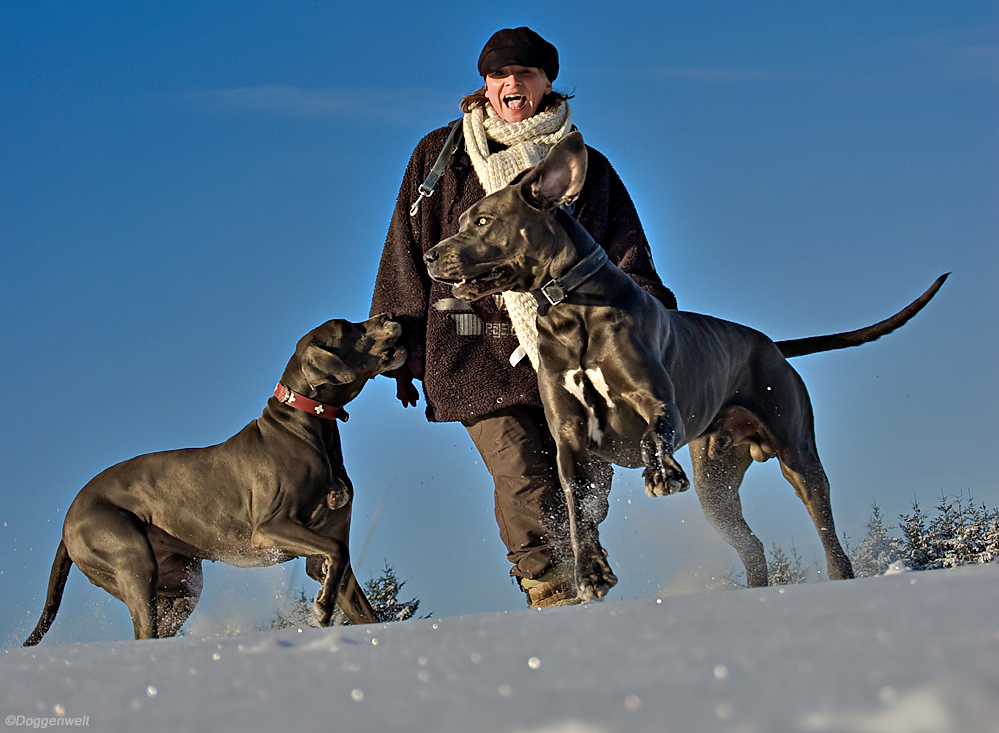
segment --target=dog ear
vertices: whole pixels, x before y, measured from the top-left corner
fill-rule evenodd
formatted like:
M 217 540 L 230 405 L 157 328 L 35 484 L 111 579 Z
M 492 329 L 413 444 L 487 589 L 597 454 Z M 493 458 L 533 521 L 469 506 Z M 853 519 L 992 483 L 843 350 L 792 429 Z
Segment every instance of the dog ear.
M 309 385 L 314 388 L 326 383 L 341 384 L 347 384 L 353 382 L 356 378 L 356 373 L 351 369 L 335 354 L 314 344 L 310 344 L 303 350 L 300 361 L 300 368 Z
M 577 198 L 585 181 L 587 165 L 587 151 L 580 133 L 572 132 L 553 147 L 545 158 L 529 173 L 523 179 L 521 185 L 525 200 L 536 209 L 551 209 L 569 204 Z

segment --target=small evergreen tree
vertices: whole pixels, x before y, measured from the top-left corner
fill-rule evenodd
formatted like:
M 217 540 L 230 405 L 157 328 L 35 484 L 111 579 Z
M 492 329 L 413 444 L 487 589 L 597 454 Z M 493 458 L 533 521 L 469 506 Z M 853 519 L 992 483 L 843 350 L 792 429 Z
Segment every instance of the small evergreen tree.
M 866 533 L 855 550 L 847 546 L 846 551 L 850 557 L 856 577 L 870 577 L 884 574 L 890 565 L 898 559 L 899 553 L 894 540 L 890 537 L 884 524 L 879 505 L 876 501 L 872 503 L 872 514 L 866 525 Z
M 386 562 L 380 577 L 369 579 L 364 586 L 364 591 L 380 622 L 403 621 L 413 617 L 418 609 L 420 601 L 416 599 L 400 602 L 397 596 L 406 582 L 398 580 L 393 567 Z M 334 613 L 334 623 L 350 623 L 342 615 L 338 607 Z
M 726 590 L 746 588 L 747 584 L 745 578 L 745 571 L 737 571 L 734 567 L 730 567 L 727 574 L 716 578 L 711 579 L 716 582 L 716 588 Z
M 986 563 L 999 557 L 999 510 L 990 510 L 983 504 L 976 506 L 971 496 L 966 500 L 961 496 L 952 499 L 943 494 L 936 508 L 936 515 L 931 518 L 924 513 L 918 502 L 914 499 L 912 514 L 900 514 L 898 527 L 884 527 L 879 507 L 875 502 L 872 515 L 867 524 L 867 533 L 856 550 L 849 548 L 848 552 L 858 577 L 883 574 L 894 561 L 901 560 L 910 568 L 916 570 L 955 567 L 960 565 Z M 889 529 L 899 529 L 901 537 L 890 536 Z
M 989 511 L 984 504 L 976 507 L 970 496 L 966 502 L 961 496 L 951 499 L 942 495 L 937 507 L 937 516 L 927 523 L 915 501 L 913 515 L 901 515 L 903 537 L 900 543 L 904 559 L 915 569 L 935 569 L 970 564 L 987 563 L 999 556 L 999 510 Z
M 379 622 L 386 622 L 407 620 L 415 615 L 420 603 L 419 599 L 399 602 L 398 595 L 406 581 L 399 581 L 392 566 L 386 562 L 381 575 L 376 578 L 372 577 L 363 586 L 366 595 L 374 610 Z M 276 629 L 308 627 L 314 625 L 313 616 L 314 597 L 310 599 L 306 595 L 304 589 L 299 589 L 298 594 L 294 597 L 288 610 L 279 609 L 270 627 Z M 338 606 L 334 611 L 331 623 L 335 625 L 351 624 L 343 615 Z
M 792 541 L 791 548 L 791 554 L 790 559 L 781 547 L 774 542 L 772 545 L 768 567 L 769 585 L 786 585 L 804 583 L 807 578 L 807 569 L 803 567 L 801 558 Z
M 304 589 L 299 589 L 298 595 L 293 598 L 288 609 L 279 608 L 274 619 L 268 628 L 278 629 L 307 627 L 313 625 L 313 599 L 307 599 Z
M 935 553 L 944 568 L 958 565 L 987 563 L 999 557 L 999 545 L 994 538 L 999 532 L 999 511 L 989 512 L 984 504 L 975 506 L 970 496 L 966 502 L 960 497 L 955 501 L 947 502 L 946 497 L 941 497 L 941 504 L 938 508 L 940 524 L 939 530 L 935 520 L 930 524 L 931 537 L 935 537 L 936 533 L 942 534 L 939 550 Z

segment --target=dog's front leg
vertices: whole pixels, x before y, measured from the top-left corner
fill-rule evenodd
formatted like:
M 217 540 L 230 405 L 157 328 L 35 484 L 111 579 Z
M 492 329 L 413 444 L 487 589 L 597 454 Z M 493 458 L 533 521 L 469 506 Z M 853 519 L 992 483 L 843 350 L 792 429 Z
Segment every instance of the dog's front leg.
M 377 623 L 379 619 L 369 600 L 361 588 L 349 564 L 344 573 L 337 599 L 337 603 L 349 621 L 354 624 Z
M 336 599 L 336 603 L 343 612 L 344 616 L 353 624 L 377 623 L 380 619 L 375 611 L 356 578 L 350 564 L 347 564 Z M 309 576 L 322 584 L 326 581 L 328 564 L 323 556 L 316 555 L 308 558 L 306 564 L 306 571 Z
M 582 467 L 584 471 L 579 473 L 570 497 L 567 491 L 567 501 L 574 505 L 569 517 L 575 517 L 577 523 L 573 541 L 577 595 L 582 601 L 591 601 L 605 596 L 618 581 L 609 564 L 606 553 L 599 542 L 599 524 L 607 515 L 613 467 L 609 464 L 590 457 Z
M 610 465 L 592 457 L 584 447 L 580 450 L 558 440 L 557 459 L 559 474 L 567 504 L 570 540 L 574 556 L 574 571 L 578 597 L 585 602 L 604 597 L 617 582 L 599 542 L 598 524 L 607 514 L 607 502 L 613 470 Z
M 255 529 L 251 541 L 254 549 L 266 551 L 271 550 L 293 556 L 321 556 L 325 567 L 326 573 L 315 599 L 314 610 L 314 618 L 319 626 L 328 626 L 331 620 L 338 591 L 341 585 L 349 560 L 348 550 L 345 544 L 333 538 L 326 537 L 310 530 L 303 526 L 287 520 L 283 521 L 272 521 Z
M 683 425 L 676 405 L 671 402 L 661 403 L 660 409 L 655 410 L 647 428 L 641 439 L 641 452 L 644 465 L 643 476 L 645 478 L 647 495 L 651 497 L 663 496 L 684 491 L 689 488 L 689 481 L 682 468 L 673 456 L 677 446 L 682 442 Z
M 646 353 L 643 345 L 632 340 L 617 343 L 618 363 L 608 363 L 604 369 L 607 382 L 615 386 L 615 390 L 646 423 L 646 428 L 641 436 L 632 436 L 639 441 L 647 494 L 653 497 L 662 496 L 687 490 L 691 484 L 672 454 L 684 443 L 685 431 L 683 419 L 675 402 L 673 383 L 664 366 Z
M 578 597 L 585 602 L 605 596 L 617 582 L 599 542 L 598 525 L 607 514 L 607 502 L 613 470 L 610 464 L 594 457 L 589 451 L 588 427 L 593 416 L 585 402 L 578 394 L 567 392 L 565 379 L 552 376 L 561 372 L 544 368 L 539 371 L 538 382 L 548 424 L 556 444 L 556 462 L 560 481 L 566 500 L 571 547 L 574 555 L 574 570 Z

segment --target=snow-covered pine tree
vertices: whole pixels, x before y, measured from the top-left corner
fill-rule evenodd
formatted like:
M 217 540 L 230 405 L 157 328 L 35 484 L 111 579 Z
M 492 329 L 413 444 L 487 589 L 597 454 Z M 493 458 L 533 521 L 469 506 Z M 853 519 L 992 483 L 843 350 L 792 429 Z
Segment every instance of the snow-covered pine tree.
M 984 539 L 989 559 L 981 561 L 987 562 L 991 562 L 999 559 L 999 509 L 993 509 L 988 515 L 984 532 Z
M 913 513 L 900 515 L 899 520 L 899 528 L 904 536 L 895 544 L 899 552 L 899 558 L 909 567 L 915 570 L 926 569 L 930 560 L 930 556 L 927 550 L 928 544 L 925 518 L 919 506 L 918 501 L 913 500 Z
M 420 601 L 416 599 L 399 602 L 398 596 L 406 581 L 400 581 L 395 574 L 394 567 L 385 562 L 384 569 L 379 577 L 369 579 L 364 586 L 365 593 L 375 612 L 381 622 L 400 621 L 413 617 L 418 609 Z M 334 623 L 350 623 L 342 615 L 338 607 L 334 613 Z
M 774 542 L 772 545 L 768 565 L 769 585 L 786 585 L 804 583 L 807 578 L 807 569 L 803 567 L 801 558 L 792 542 L 790 559 L 782 548 Z
M 376 578 L 372 577 L 364 585 L 364 591 L 380 622 L 400 621 L 408 619 L 415 615 L 420 603 L 419 598 L 399 602 L 398 595 L 406 581 L 399 581 L 392 566 L 386 562 L 381 575 Z M 314 598 L 307 598 L 304 589 L 299 589 L 298 594 L 292 598 L 290 606 L 287 610 L 279 609 L 270 627 L 276 629 L 309 627 L 313 625 L 313 610 Z M 337 606 L 331 623 L 337 625 L 350 623 Z
M 848 551 L 858 577 L 883 573 L 892 562 L 902 560 L 910 569 L 918 570 L 955 567 L 960 565 L 986 563 L 999 558 L 999 510 L 990 510 L 983 504 L 976 506 L 972 498 L 960 496 L 952 498 L 942 495 L 933 517 L 927 516 L 920 507 L 918 501 L 914 500 L 912 514 L 900 514 L 898 528 L 901 532 L 901 537 L 890 536 L 885 528 L 877 504 L 873 505 L 873 513 L 867 525 L 867 532 L 859 547 Z
M 890 565 L 898 559 L 899 552 L 896 546 L 897 541 L 890 537 L 884 524 L 879 505 L 875 500 L 872 504 L 872 513 L 866 525 L 866 533 L 856 548 L 847 548 L 856 577 L 870 577 L 884 574 Z
M 953 543 L 953 555 L 961 564 L 970 563 L 978 564 L 991 562 L 999 557 L 999 510 L 989 511 L 984 504 L 975 506 L 970 495 L 966 504 L 962 504 L 960 498 L 958 508 L 962 518 Z
M 940 568 L 988 562 L 999 556 L 999 546 L 989 542 L 990 528 L 999 523 L 999 512 L 994 511 L 990 513 L 984 505 L 976 506 L 971 496 L 965 501 L 963 497 L 949 498 L 943 495 L 936 508 L 938 513 L 929 523 L 925 531 L 924 546 L 926 557 L 925 568 Z
M 298 590 L 298 595 L 292 598 L 291 604 L 287 609 L 281 608 L 277 610 L 276 615 L 270 626 L 258 629 L 260 630 L 310 627 L 313 623 L 313 599 L 307 599 L 304 588 Z

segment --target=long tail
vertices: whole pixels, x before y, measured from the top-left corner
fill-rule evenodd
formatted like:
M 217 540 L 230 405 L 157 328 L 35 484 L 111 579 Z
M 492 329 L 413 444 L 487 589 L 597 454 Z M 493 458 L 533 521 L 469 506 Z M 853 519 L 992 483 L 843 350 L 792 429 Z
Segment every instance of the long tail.
M 60 541 L 51 570 L 46 600 L 42 615 L 33 632 L 23 644 L 24 647 L 37 645 L 53 623 L 61 602 L 67 579 L 73 562 L 69 555 L 64 542 Z
M 950 272 L 940 276 L 923 294 L 904 309 L 887 319 L 868 327 L 844 333 L 795 339 L 775 342 L 784 356 L 788 358 L 851 347 L 872 341 L 892 332 L 902 326 L 914 316 L 931 300 L 947 278 Z

